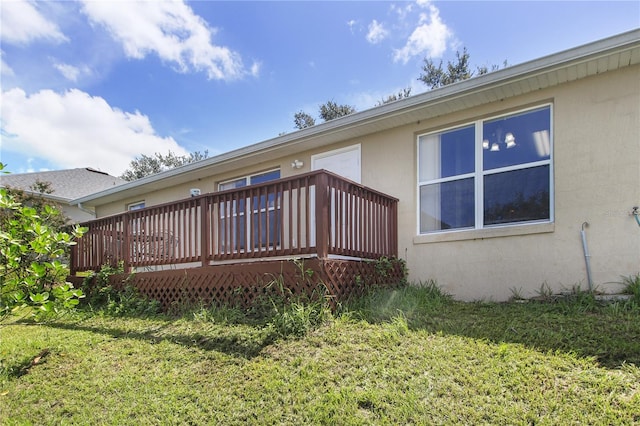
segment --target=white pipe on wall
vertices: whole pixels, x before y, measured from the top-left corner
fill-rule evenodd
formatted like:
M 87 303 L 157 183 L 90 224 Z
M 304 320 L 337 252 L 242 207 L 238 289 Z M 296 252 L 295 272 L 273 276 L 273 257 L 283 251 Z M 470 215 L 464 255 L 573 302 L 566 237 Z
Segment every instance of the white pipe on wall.
M 593 290 L 593 285 L 591 271 L 590 256 L 587 245 L 585 228 L 589 226 L 588 222 L 583 222 L 581 229 L 581 234 L 583 249 L 585 260 L 589 290 L 591 293 Z

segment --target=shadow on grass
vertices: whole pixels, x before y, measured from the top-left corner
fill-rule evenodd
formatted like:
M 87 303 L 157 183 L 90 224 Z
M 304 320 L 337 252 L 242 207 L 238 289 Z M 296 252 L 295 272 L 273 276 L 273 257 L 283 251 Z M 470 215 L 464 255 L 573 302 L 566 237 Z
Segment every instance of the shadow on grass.
M 497 343 L 517 343 L 543 352 L 558 351 L 573 353 L 582 357 L 593 357 L 605 368 L 618 368 L 625 363 L 640 365 L 640 307 L 633 305 L 615 305 L 603 306 L 586 297 L 551 301 L 536 301 L 500 303 L 484 302 L 467 303 L 454 301 L 434 287 L 428 288 L 403 287 L 396 289 L 378 290 L 353 303 L 345 309 L 350 314 L 371 323 L 387 322 L 400 315 L 405 318 L 410 329 L 481 339 Z
M 485 340 L 496 343 L 510 343 L 521 344 L 545 353 L 559 351 L 596 359 L 605 368 L 618 368 L 625 363 L 640 364 L 640 307 L 602 306 L 587 299 L 545 302 L 505 303 L 470 303 L 456 302 L 433 286 L 422 287 L 408 286 L 392 289 L 380 289 L 344 305 L 341 313 L 373 324 L 388 322 L 399 316 L 405 318 L 410 329 Z M 250 359 L 258 355 L 277 338 L 273 330 L 246 317 L 230 323 L 214 323 L 158 317 L 148 320 L 137 318 L 94 317 L 77 322 L 63 321 L 46 324 L 50 327 L 103 334 L 116 338 L 138 339 L 155 343 L 165 341 L 209 351 L 216 351 L 236 357 Z
M 136 329 L 99 324 L 100 320 L 94 322 L 90 319 L 77 322 L 53 322 L 44 324 L 49 327 L 66 330 L 83 331 L 105 335 L 118 339 L 135 339 L 149 342 L 154 344 L 166 341 L 188 347 L 192 347 L 208 351 L 217 351 L 232 356 L 250 359 L 256 356 L 275 339 L 274 333 L 268 328 L 237 324 L 210 324 L 185 321 L 181 322 L 174 319 L 151 319 L 152 323 L 146 323 Z M 108 318 L 103 322 L 116 324 L 120 321 L 133 321 L 133 318 Z

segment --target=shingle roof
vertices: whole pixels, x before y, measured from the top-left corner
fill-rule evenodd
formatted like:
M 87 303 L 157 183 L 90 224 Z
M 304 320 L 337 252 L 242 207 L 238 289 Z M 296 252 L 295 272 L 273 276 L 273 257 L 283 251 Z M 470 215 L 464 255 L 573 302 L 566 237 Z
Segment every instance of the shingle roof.
M 77 168 L 64 170 L 39 172 L 16 174 L 8 174 L 0 175 L 0 186 L 5 187 L 9 187 L 27 191 L 31 191 L 31 186 L 38 182 L 49 182 L 54 192 L 50 195 L 59 199 L 64 199 L 69 201 L 126 183 L 126 181 L 103 172 L 90 168 Z

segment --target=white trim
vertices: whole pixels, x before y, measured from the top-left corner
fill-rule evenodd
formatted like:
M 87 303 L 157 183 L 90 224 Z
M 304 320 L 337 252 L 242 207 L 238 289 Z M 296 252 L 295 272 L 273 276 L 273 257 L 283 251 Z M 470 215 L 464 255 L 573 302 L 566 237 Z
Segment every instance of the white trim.
M 138 201 L 127 204 L 127 211 L 134 211 L 142 209 L 146 207 L 145 202 L 145 200 L 140 200 L 142 201 Z
M 241 179 L 245 179 L 245 185 L 247 186 L 251 184 L 250 181 L 252 177 L 258 176 L 270 173 L 277 171 L 281 175 L 279 166 L 278 168 L 274 168 L 269 170 L 259 172 L 234 178 L 219 182 L 217 186 L 218 186 L 218 191 L 223 191 L 219 188 L 225 184 L 241 180 Z
M 503 112 L 496 115 L 492 115 L 465 123 L 415 135 L 416 137 L 416 154 L 417 174 L 416 197 L 417 202 L 416 223 L 416 235 L 421 236 L 437 234 L 444 234 L 482 230 L 518 226 L 530 223 L 554 223 L 554 189 L 555 185 L 553 169 L 554 136 L 553 103 L 548 102 L 541 104 L 527 107 L 518 110 Z M 533 168 L 549 165 L 549 219 L 539 220 L 531 222 L 516 222 L 493 225 L 484 225 L 484 177 L 496 174 Z M 549 138 L 550 150 L 548 159 L 506 166 L 484 170 L 484 154 L 487 150 L 482 147 L 483 136 L 483 128 L 485 123 L 508 117 L 515 117 L 545 109 L 549 109 Z M 421 206 L 420 189 L 425 186 L 467 179 L 474 178 L 474 217 L 475 223 L 473 227 L 464 227 L 452 229 L 444 229 L 425 232 L 421 232 Z M 420 180 L 420 171 L 421 163 L 420 144 L 421 138 L 466 128 L 474 125 L 474 153 L 475 159 L 474 164 L 475 168 L 473 172 L 433 179 L 424 181 Z
M 475 124 L 475 168 L 474 172 L 475 186 L 474 200 L 475 216 L 474 215 L 475 220 L 474 229 L 476 229 L 484 223 L 484 179 L 480 178 L 476 178 L 479 170 L 482 178 L 484 159 L 484 152 L 485 150 L 482 145 L 483 141 L 483 137 L 482 120 L 478 120 Z
M 510 225 L 496 225 L 479 229 L 463 228 L 450 231 L 442 231 L 416 235 L 413 239 L 413 244 L 424 244 L 485 239 L 538 234 L 555 232 L 555 223 L 546 221 L 542 222 L 521 222 Z

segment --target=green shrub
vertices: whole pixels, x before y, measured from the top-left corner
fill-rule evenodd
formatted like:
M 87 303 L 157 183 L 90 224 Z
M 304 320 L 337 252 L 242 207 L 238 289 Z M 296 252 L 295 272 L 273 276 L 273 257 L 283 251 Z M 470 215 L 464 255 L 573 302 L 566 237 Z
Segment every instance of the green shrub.
M 161 312 L 161 306 L 159 302 L 140 295 L 139 291 L 132 285 L 126 284 L 123 289 L 109 294 L 107 302 L 104 307 L 104 312 L 109 315 L 114 316 L 144 316 L 142 317 L 155 316 Z
M 6 188 L 0 188 L 0 322 L 23 307 L 37 319 L 60 314 L 76 307 L 83 296 L 83 292 L 65 281 L 68 275 L 67 254 L 70 246 L 74 244 L 73 238 L 81 236 L 86 230 L 77 226 L 69 233 L 63 230 L 59 220 L 61 213 L 56 207 L 48 204 L 32 206 L 23 204 L 15 192 Z M 0 174 L 5 166 L 0 162 Z
M 124 273 L 124 269 L 122 263 L 115 267 L 108 265 L 103 265 L 98 273 L 92 273 L 85 278 L 82 287 L 87 296 L 86 303 L 91 310 L 96 310 L 108 315 L 115 316 L 152 316 L 160 313 L 161 307 L 159 302 L 140 295 L 139 291 L 125 280 L 122 285 L 122 288 L 115 288 L 111 282 L 111 276 Z

